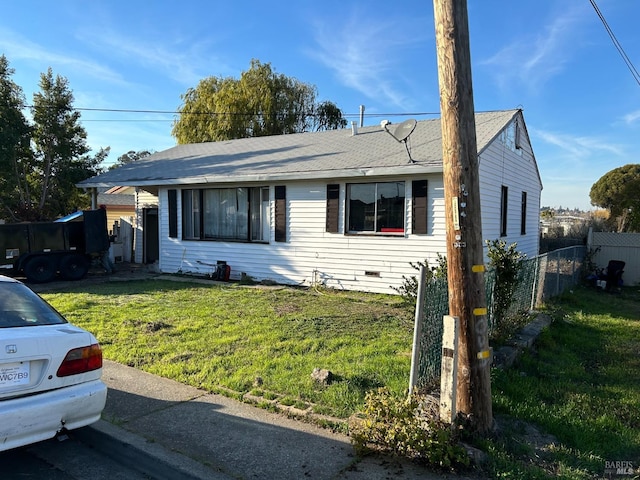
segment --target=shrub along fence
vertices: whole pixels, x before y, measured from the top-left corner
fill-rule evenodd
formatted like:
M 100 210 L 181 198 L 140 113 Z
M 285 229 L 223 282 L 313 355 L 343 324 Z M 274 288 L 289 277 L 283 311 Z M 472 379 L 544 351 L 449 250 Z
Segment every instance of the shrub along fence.
M 562 293 L 565 289 L 575 285 L 580 281 L 586 250 L 586 246 L 573 246 L 546 253 L 522 262 L 518 284 L 508 310 L 508 315 L 513 316 L 532 311 L 549 299 Z M 443 324 L 443 316 L 448 314 L 448 289 L 447 280 L 442 278 L 433 278 L 429 280 L 419 279 L 424 284 L 425 294 L 423 316 L 422 333 L 419 344 L 418 374 L 415 382 L 418 387 L 430 384 L 440 377 Z M 498 328 L 493 313 L 493 301 L 495 286 L 495 271 L 489 269 L 485 274 L 485 282 L 489 327 L 490 332 Z

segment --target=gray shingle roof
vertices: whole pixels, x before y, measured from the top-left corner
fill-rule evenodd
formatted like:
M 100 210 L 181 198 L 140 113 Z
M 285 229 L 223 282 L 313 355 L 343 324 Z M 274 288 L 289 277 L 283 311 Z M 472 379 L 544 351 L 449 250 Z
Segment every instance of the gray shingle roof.
M 127 194 L 115 194 L 99 193 L 97 197 L 97 202 L 99 205 L 102 204 L 116 206 L 135 206 L 135 196 Z
M 419 120 L 407 143 L 414 163 L 410 163 L 406 148 L 378 126 L 360 127 L 356 136 L 348 129 L 250 138 L 216 142 L 179 145 L 109 171 L 78 183 L 79 187 L 130 186 L 143 186 L 288 180 L 299 179 L 352 177 L 433 172 L 442 172 L 441 119 Z M 476 113 L 476 135 L 479 154 L 515 116 L 519 110 Z M 393 132 L 393 125 L 388 129 Z

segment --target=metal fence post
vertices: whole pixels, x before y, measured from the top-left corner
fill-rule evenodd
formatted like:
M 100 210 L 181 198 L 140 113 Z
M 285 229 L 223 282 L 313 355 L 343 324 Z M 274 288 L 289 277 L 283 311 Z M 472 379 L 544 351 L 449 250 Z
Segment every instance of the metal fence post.
M 554 295 L 555 296 L 559 295 L 560 291 L 560 250 L 559 250 L 555 252 L 556 254 L 556 287 Z
M 536 305 L 537 289 L 540 261 L 538 256 L 534 259 L 536 263 L 534 271 L 534 275 L 532 285 L 531 296 L 530 311 L 534 310 Z

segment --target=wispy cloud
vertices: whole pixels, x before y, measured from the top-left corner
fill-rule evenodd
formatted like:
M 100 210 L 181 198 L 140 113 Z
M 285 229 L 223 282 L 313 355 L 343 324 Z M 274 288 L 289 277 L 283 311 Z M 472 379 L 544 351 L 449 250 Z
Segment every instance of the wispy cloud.
M 401 21 L 390 19 L 383 21 L 373 19 L 354 11 L 350 17 L 343 21 L 334 18 L 315 23 L 313 35 L 316 46 L 306 53 L 334 72 L 341 83 L 356 90 L 369 98 L 401 108 L 410 108 L 413 94 L 406 91 L 406 85 L 403 79 L 397 74 L 399 58 L 426 41 L 425 35 L 415 34 L 425 30 L 417 27 L 433 21 L 427 19 L 405 18 Z
M 576 46 L 576 33 L 582 23 L 585 16 L 585 9 L 573 7 L 567 5 L 562 14 L 555 15 L 549 24 L 540 29 L 539 33 L 530 35 L 520 35 L 511 41 L 488 59 L 480 61 L 479 64 L 489 67 L 498 84 L 503 88 L 516 82 L 519 87 L 524 87 L 532 91 L 537 91 L 547 82 L 565 69 Z
M 161 38 L 156 41 L 140 38 L 143 36 L 134 36 L 122 33 L 113 29 L 105 28 L 97 35 L 95 31 L 81 33 L 83 40 L 91 44 L 92 48 L 108 51 L 110 56 L 126 59 L 127 63 L 133 63 L 159 72 L 163 75 L 183 85 L 194 86 L 204 77 L 203 71 L 213 63 L 217 65 L 219 70 L 226 71 L 232 71 L 217 59 L 208 48 L 208 43 L 199 42 L 190 38 L 183 40 L 174 38 L 171 42 Z
M 42 45 L 35 43 L 20 35 L 10 30 L 0 29 L 0 50 L 4 52 L 11 62 L 19 60 L 23 60 L 37 65 L 43 72 L 50 66 L 55 69 L 62 68 L 82 73 L 89 76 L 118 85 L 125 85 L 126 83 L 121 74 L 102 64 L 77 55 L 77 52 L 63 52 L 51 50 Z
M 625 115 L 623 117 L 624 122 L 629 125 L 634 124 L 640 120 L 640 110 L 636 110 Z
M 586 209 L 590 208 L 589 192 L 592 185 L 606 172 L 618 166 L 622 162 L 626 163 L 626 151 L 624 145 L 619 144 L 597 136 L 589 136 L 575 135 L 535 129 L 528 130 L 535 139 L 536 158 L 541 172 L 544 186 L 542 197 L 542 205 L 557 206 L 561 205 Z
M 556 133 L 542 130 L 532 130 L 532 134 L 539 138 L 546 143 L 558 147 L 567 155 L 576 160 L 582 160 L 597 154 L 605 153 L 616 156 L 625 156 L 625 152 L 623 146 L 595 137 L 575 136 L 567 134 Z

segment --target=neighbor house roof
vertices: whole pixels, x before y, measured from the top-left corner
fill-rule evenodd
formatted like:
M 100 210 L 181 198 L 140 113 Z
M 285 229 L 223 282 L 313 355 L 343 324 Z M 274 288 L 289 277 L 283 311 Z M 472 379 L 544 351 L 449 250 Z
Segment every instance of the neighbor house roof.
M 355 135 L 348 129 L 249 138 L 215 142 L 178 145 L 80 182 L 79 187 L 136 186 L 153 186 L 185 184 L 227 183 L 353 177 L 442 172 L 442 146 L 441 123 L 438 119 L 417 121 L 415 129 L 407 141 L 410 158 L 404 145 L 396 140 L 379 126 L 360 127 Z M 521 110 L 506 110 L 475 114 L 477 147 L 479 155 Z M 389 131 L 394 132 L 394 125 L 388 125 Z
M 134 207 L 135 203 L 135 197 L 133 193 L 128 193 L 129 189 L 119 186 L 108 189 L 104 187 L 98 188 L 97 204 L 101 205 L 105 205 L 127 207 Z

